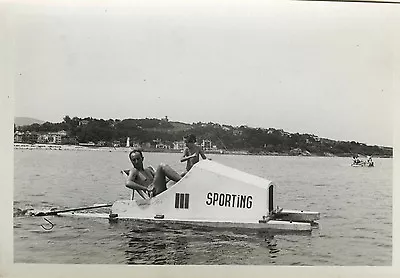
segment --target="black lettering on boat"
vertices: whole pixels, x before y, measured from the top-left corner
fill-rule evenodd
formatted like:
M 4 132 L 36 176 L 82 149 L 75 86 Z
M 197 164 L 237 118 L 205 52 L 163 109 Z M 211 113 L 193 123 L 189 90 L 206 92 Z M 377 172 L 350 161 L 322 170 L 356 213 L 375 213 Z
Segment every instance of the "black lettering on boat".
M 247 198 L 247 202 L 246 206 L 249 210 L 252 206 L 252 196 L 248 196 Z
M 240 197 L 240 208 L 245 208 L 246 201 L 246 197 L 248 196 L 242 195 Z
M 225 198 L 225 194 L 221 193 L 219 196 L 219 206 L 224 206 Z
M 208 192 L 207 195 L 207 199 L 206 203 L 207 205 L 211 205 L 212 201 L 212 192 Z
M 232 207 L 235 207 L 235 204 L 236 194 L 232 194 L 232 199 L 233 197 L 232 203 Z
M 214 193 L 213 196 L 213 205 L 215 205 L 218 200 L 218 193 Z
M 231 197 L 233 195 L 229 194 L 226 194 L 225 206 L 230 207 L 230 203 Z
M 211 206 L 209 205 L 216 206 L 225 207 L 240 208 L 244 208 L 251 209 L 252 207 L 252 200 L 253 200 L 252 196 L 244 195 L 231 194 L 227 193 L 208 192 L 206 196 L 206 205 Z

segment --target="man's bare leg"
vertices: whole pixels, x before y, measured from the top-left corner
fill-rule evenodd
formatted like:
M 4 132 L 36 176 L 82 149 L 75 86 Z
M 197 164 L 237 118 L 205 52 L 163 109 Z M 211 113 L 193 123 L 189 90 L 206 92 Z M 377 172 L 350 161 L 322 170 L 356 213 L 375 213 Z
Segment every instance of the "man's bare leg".
M 154 181 L 153 183 L 155 188 L 155 192 L 154 196 L 158 195 L 159 194 L 167 189 L 166 184 L 166 177 L 167 177 L 171 180 L 178 182 L 181 178 L 181 176 L 167 164 L 160 164 L 157 169 L 155 174 Z
M 159 166 L 162 170 L 164 172 L 165 176 L 169 178 L 169 179 L 174 181 L 177 182 L 181 179 L 181 175 L 178 173 L 168 165 L 166 164 L 160 164 L 160 166 Z

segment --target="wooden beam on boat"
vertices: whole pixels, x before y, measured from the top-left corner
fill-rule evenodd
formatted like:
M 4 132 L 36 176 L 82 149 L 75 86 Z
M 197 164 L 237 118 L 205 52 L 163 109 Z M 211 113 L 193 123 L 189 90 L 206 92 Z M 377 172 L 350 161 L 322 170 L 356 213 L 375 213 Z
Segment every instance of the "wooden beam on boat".
M 53 210 L 42 212 L 38 212 L 33 215 L 35 216 L 41 216 L 56 215 L 60 213 L 63 213 L 77 211 L 93 209 L 101 208 L 110 207 L 113 205 L 111 204 L 100 204 L 102 205 L 97 205 L 85 207 L 75 208 L 60 210 Z
M 291 231 L 311 231 L 312 227 L 310 223 L 299 222 L 289 221 L 275 220 L 271 220 L 265 223 L 260 223 L 260 228 L 268 228 L 272 230 L 279 230 L 284 231 L 282 230 Z
M 65 212 L 63 213 L 59 213 L 56 215 L 61 216 L 69 217 L 84 218 L 95 218 L 108 219 L 110 218 L 110 214 L 108 213 L 81 213 L 69 212 Z
M 320 219 L 320 213 L 318 212 L 305 211 L 297 210 L 289 210 L 285 209 L 274 215 L 274 219 L 277 219 L 287 221 L 308 222 L 312 222 Z
M 123 220 L 127 220 L 143 222 L 148 223 L 165 223 L 191 225 L 200 227 L 219 228 L 233 228 L 246 229 L 268 231 L 298 232 L 309 232 L 313 229 L 310 223 L 300 222 L 287 221 L 271 220 L 265 223 L 249 223 L 227 222 L 217 222 L 201 221 L 197 221 L 165 219 L 136 219 L 132 218 L 118 217 L 118 219 Z

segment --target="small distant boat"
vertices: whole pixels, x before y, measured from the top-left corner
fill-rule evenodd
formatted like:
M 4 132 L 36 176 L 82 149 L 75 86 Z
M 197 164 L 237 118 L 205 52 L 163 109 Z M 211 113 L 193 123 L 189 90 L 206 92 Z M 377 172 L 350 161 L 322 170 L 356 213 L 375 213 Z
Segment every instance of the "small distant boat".
M 374 167 L 374 162 L 361 161 L 360 163 L 352 163 L 351 166 L 354 167 Z

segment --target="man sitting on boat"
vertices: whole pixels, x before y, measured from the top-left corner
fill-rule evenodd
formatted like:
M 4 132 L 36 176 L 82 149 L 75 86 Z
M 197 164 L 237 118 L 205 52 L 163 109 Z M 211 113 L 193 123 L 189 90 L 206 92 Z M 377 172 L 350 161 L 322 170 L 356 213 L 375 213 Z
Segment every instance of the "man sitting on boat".
M 151 197 L 155 196 L 159 194 L 167 189 L 166 182 L 167 184 L 166 177 L 167 177 L 171 180 L 177 182 L 182 178 L 179 174 L 168 165 L 164 164 L 160 164 L 155 171 L 152 167 L 144 168 L 143 163 L 144 157 L 141 150 L 134 149 L 136 150 L 131 151 L 129 155 L 130 160 L 133 166 L 129 173 L 125 186 L 131 189 L 136 190 L 142 190 L 147 193 Z

